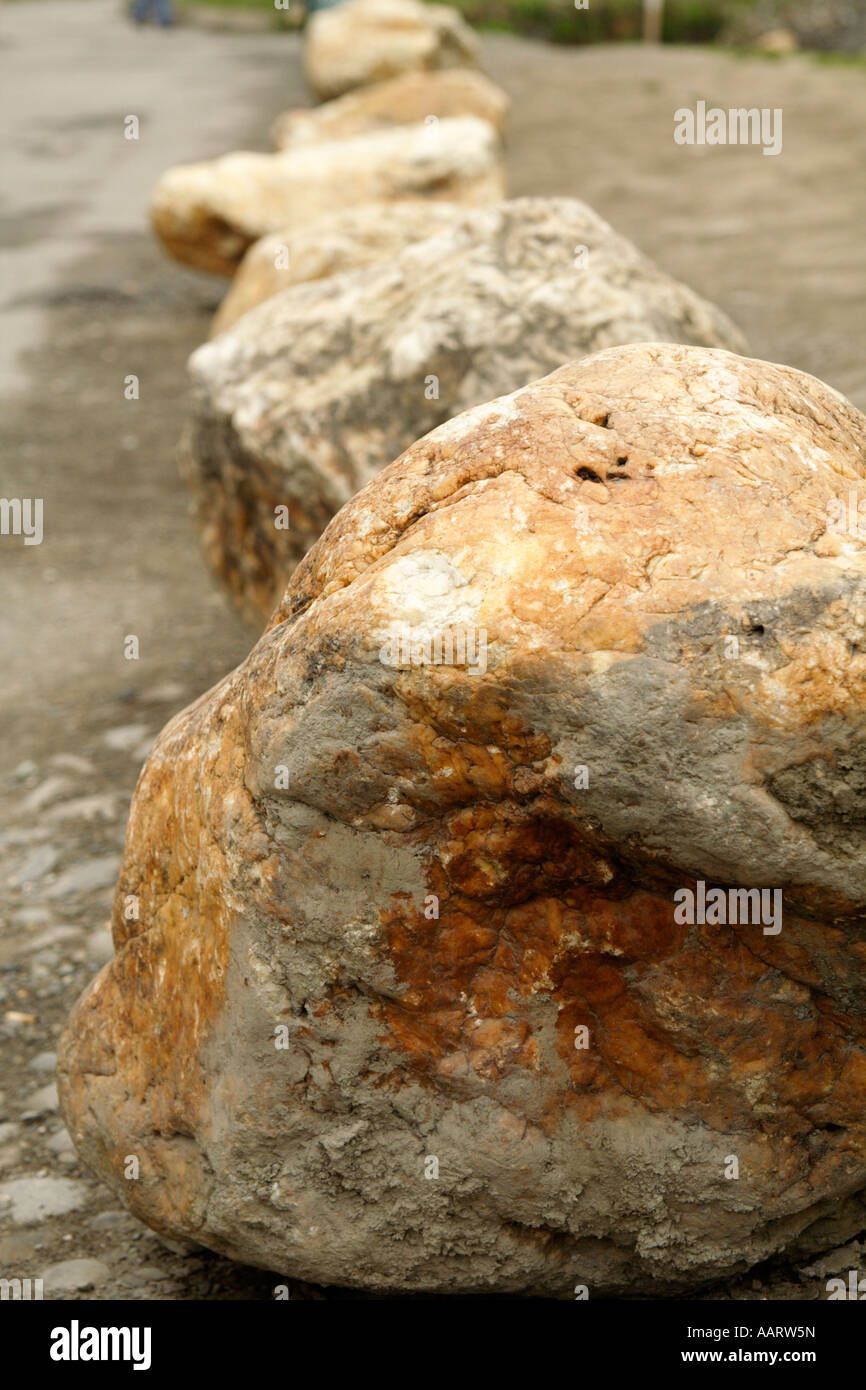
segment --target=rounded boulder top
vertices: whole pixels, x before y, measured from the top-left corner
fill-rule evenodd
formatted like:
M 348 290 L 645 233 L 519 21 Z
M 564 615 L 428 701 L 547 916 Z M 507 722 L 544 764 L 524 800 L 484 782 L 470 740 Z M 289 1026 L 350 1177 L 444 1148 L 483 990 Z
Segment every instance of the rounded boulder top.
M 519 1292 L 569 1298 L 577 1282 L 598 1293 L 656 1294 L 695 1288 L 780 1252 L 820 1249 L 822 1217 L 833 1200 L 835 1241 L 860 1230 L 865 1180 L 862 1039 L 866 905 L 866 544 L 858 518 L 866 508 L 866 419 L 833 390 L 799 372 L 713 349 L 647 343 L 602 351 L 453 419 L 418 441 L 344 506 L 295 572 L 272 622 L 244 663 L 162 731 L 133 799 L 114 917 L 115 956 L 78 1003 L 58 1051 L 61 1102 L 78 1151 L 145 1222 L 251 1263 L 313 1282 L 386 1290 Z M 128 1153 L 141 1156 L 138 1182 L 123 1179 Z

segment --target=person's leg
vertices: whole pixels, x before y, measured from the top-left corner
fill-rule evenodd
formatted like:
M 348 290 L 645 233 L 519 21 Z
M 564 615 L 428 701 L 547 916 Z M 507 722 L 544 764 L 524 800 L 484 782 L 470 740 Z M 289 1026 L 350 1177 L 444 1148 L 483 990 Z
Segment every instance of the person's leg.
M 174 20 L 171 0 L 156 0 L 157 16 L 159 23 L 163 26 L 168 26 L 173 24 Z
M 132 18 L 137 23 L 143 23 L 152 7 L 155 0 L 135 0 L 132 11 Z

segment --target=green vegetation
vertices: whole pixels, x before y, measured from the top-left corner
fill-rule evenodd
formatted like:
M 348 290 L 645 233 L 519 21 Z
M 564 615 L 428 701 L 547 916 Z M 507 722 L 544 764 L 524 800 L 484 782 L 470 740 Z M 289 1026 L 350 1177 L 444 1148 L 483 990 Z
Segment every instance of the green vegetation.
M 471 24 L 479 29 L 493 27 L 561 43 L 578 44 L 640 39 L 642 18 L 642 0 L 591 0 L 588 9 L 576 9 L 572 0 L 451 0 Z M 665 42 L 703 42 L 713 40 L 728 21 L 738 0 L 665 0 L 663 33 Z M 739 0 L 751 4 L 753 0 Z
M 589 8 L 577 10 L 572 0 L 450 0 L 476 28 L 498 29 L 563 43 L 588 43 L 638 39 L 641 35 L 642 0 L 590 0 Z M 701 42 L 713 40 L 737 10 L 754 4 L 756 0 L 664 0 L 664 39 L 668 42 Z M 199 4 L 275 12 L 273 0 L 176 0 L 180 6 Z
M 637 40 L 641 39 L 643 0 L 590 0 L 587 9 L 576 9 L 574 0 L 439 0 L 454 5 L 474 28 L 509 32 L 563 44 L 583 44 Z M 760 0 L 664 0 L 663 38 L 666 43 L 703 43 L 716 41 L 733 22 L 758 6 Z M 292 10 L 276 9 L 273 0 L 174 0 L 178 9 L 207 8 L 244 10 L 270 16 L 276 28 L 296 28 L 304 17 L 304 0 L 292 0 Z M 863 67 L 864 54 L 821 50 L 823 44 L 813 46 L 806 41 L 806 49 L 817 62 Z M 733 55 L 770 57 L 742 45 L 750 40 L 737 37 L 730 49 Z M 777 0 L 779 24 L 787 21 L 786 0 Z M 762 13 L 767 12 L 767 0 L 763 0 Z

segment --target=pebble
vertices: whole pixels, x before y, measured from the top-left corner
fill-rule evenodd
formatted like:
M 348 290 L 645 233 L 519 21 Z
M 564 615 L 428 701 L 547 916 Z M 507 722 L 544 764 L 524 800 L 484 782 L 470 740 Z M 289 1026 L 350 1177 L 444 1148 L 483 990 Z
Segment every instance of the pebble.
M 42 1273 L 46 1293 L 49 1297 L 59 1292 L 68 1292 L 88 1290 L 104 1282 L 110 1275 L 110 1268 L 101 1261 L 90 1258 L 81 1258 L 63 1261 L 49 1266 Z
M 28 1100 L 28 1107 L 21 1116 L 24 1121 L 31 1122 L 57 1110 L 59 1106 L 58 1096 L 56 1083 L 52 1081 L 31 1094 Z
M 97 1213 L 89 1223 L 92 1229 L 97 1231 L 110 1230 L 115 1230 L 125 1225 L 132 1219 L 129 1213 L 123 1210 L 111 1210 Z
M 136 1268 L 134 1274 L 137 1279 L 158 1281 L 170 1277 L 168 1273 L 155 1266 L 145 1265 Z
M 29 953 L 49 948 L 67 941 L 80 939 L 82 933 L 81 929 L 65 925 L 58 925 L 47 930 L 29 942 L 24 949 Z
M 81 776 L 88 776 L 95 773 L 95 767 L 89 760 L 79 755 L 67 753 L 60 753 L 51 758 L 51 765 Z
M 856 1240 L 823 1255 L 810 1264 L 803 1267 L 802 1272 L 809 1276 L 823 1277 L 836 1274 L 840 1271 L 852 1268 L 859 1268 L 864 1254 L 864 1247 Z
M 54 806 L 46 813 L 45 820 L 53 824 L 73 820 L 81 820 L 89 822 L 99 819 L 109 822 L 116 818 L 116 799 L 113 793 L 100 793 L 71 799 Z
M 18 1133 L 18 1126 L 11 1122 L 0 1123 L 0 1144 L 5 1143 L 15 1138 Z
M 74 790 L 73 785 L 68 778 L 62 775 L 56 775 L 48 778 L 37 787 L 27 796 L 22 804 L 23 811 L 27 814 L 32 814 L 37 812 L 53 801 L 57 801 L 66 796 Z
M 32 844 L 48 838 L 49 831 L 40 825 L 23 828 L 11 829 L 0 833 L 0 847 L 5 848 Z
M 53 1153 L 57 1154 L 74 1153 L 74 1147 L 70 1136 L 68 1132 L 65 1128 L 61 1128 L 56 1132 L 47 1137 L 44 1142 L 47 1148 Z
M 103 736 L 103 742 L 110 748 L 116 751 L 132 752 L 140 746 L 145 738 L 149 736 L 148 726 L 144 724 L 130 724 L 117 727 L 107 731 Z
M 55 1051 L 45 1051 L 39 1053 L 31 1059 L 28 1065 L 29 1069 L 34 1071 L 52 1073 L 55 1071 L 57 1058 Z
M 37 1242 L 42 1232 L 38 1231 L 15 1233 L 0 1237 L 0 1266 L 10 1267 L 15 1265 L 20 1261 L 29 1261 L 35 1250 L 41 1247 Z
M 49 890 L 47 896 L 53 900 L 79 893 L 87 893 L 113 885 L 120 867 L 121 855 L 110 854 L 83 861 L 61 874 Z
M 11 920 L 14 925 L 24 927 L 37 926 L 51 921 L 51 913 L 45 907 L 33 906 L 19 909 L 12 913 Z
M 19 763 L 13 771 L 10 778 L 13 783 L 18 783 L 23 781 L 34 775 L 38 771 L 37 764 L 31 759 L 26 759 Z
M 177 1256 L 188 1258 L 198 1255 L 202 1248 L 195 1244 L 177 1240 L 152 1232 L 158 1244 Z
M 51 1217 L 63 1215 L 80 1209 L 87 1201 L 88 1191 L 84 1184 L 67 1178 L 35 1177 L 24 1177 L 9 1180 L 0 1184 L 0 1209 L 6 1208 L 6 1213 L 14 1225 L 27 1226 L 38 1224 Z
M 10 886 L 14 888 L 22 887 L 33 884 L 52 870 L 60 858 L 59 850 L 51 844 L 41 844 L 31 850 L 25 857 L 23 862 L 15 873 L 9 879 Z
M 185 699 L 186 695 L 185 688 L 176 682 L 167 681 L 148 689 L 142 693 L 141 700 L 159 703 L 168 703 L 175 704 Z

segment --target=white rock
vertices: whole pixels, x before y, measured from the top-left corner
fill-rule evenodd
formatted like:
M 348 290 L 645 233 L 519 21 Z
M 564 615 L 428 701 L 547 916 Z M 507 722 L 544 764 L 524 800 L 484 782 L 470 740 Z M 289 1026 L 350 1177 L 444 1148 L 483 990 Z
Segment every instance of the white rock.
M 44 843 L 34 848 L 28 853 L 18 869 L 11 877 L 9 881 L 11 887 L 19 888 L 31 885 L 52 871 L 60 856 L 59 851 L 54 845 Z
M 82 820 L 88 822 L 99 820 L 109 822 L 117 817 L 116 798 L 113 793 L 105 792 L 71 799 L 56 806 L 46 813 L 45 819 L 50 823 L 60 823 L 72 820 Z
M 42 1274 L 45 1296 L 51 1297 L 58 1293 L 90 1290 L 105 1282 L 110 1274 L 109 1266 L 101 1261 L 90 1258 L 80 1258 L 60 1262 L 46 1267 Z
M 84 894 L 108 887 L 115 882 L 120 863 L 120 856 L 116 854 L 108 854 L 89 859 L 72 867 L 59 876 L 46 895 L 53 901 L 77 894 Z
M 267 614 L 280 597 L 291 571 L 340 506 L 414 441 L 466 409 L 510 392 L 566 362 L 601 348 L 637 341 L 678 341 L 740 349 L 743 340 L 723 313 L 653 265 L 586 205 L 570 198 L 511 200 L 483 210 L 463 210 L 450 227 L 371 266 L 282 292 L 249 312 L 190 359 L 196 414 L 184 457 L 208 560 L 250 618 Z M 275 526 L 275 504 L 287 508 L 289 528 Z
M 52 1081 L 31 1094 L 28 1098 L 25 1119 L 35 1119 L 57 1110 L 58 1106 L 57 1084 Z
M 51 758 L 51 765 L 68 772 L 82 776 L 88 776 L 94 774 L 95 770 L 94 765 L 87 759 L 76 754 L 66 753 L 60 753 Z
M 32 1058 L 28 1065 L 29 1069 L 35 1071 L 53 1073 L 56 1066 L 56 1053 L 53 1051 L 44 1051 Z
M 108 747 L 116 751 L 132 752 L 150 732 L 146 724 L 131 724 L 114 728 L 104 733 L 102 740 Z
M 67 777 L 57 774 L 48 778 L 32 791 L 24 800 L 22 807 L 25 814 L 32 814 L 41 810 L 53 801 L 57 801 L 70 794 L 74 789 L 73 785 Z
M 353 91 L 338 99 L 313 108 L 301 108 L 284 112 L 276 121 L 272 131 L 275 148 L 282 149 L 329 139 L 343 139 L 391 125 L 421 122 L 433 127 L 430 138 L 435 137 L 436 129 L 434 122 L 446 117 L 471 115 L 486 120 L 501 132 L 504 126 L 509 103 L 505 93 L 480 72 L 464 68 L 436 71 L 414 71 Z
M 69 1153 L 74 1154 L 74 1146 L 68 1132 L 65 1127 L 44 1139 L 45 1146 L 53 1153 L 59 1155 Z
M 65 1178 L 35 1177 L 23 1177 L 8 1180 L 0 1185 L 0 1213 L 6 1208 L 6 1213 L 13 1224 L 23 1226 L 34 1225 L 52 1217 L 64 1215 L 82 1208 L 87 1200 L 88 1193 L 84 1183 Z
M 490 124 L 473 116 L 439 120 L 434 137 L 423 123 L 385 129 L 349 139 L 329 141 L 272 154 L 237 152 L 209 162 L 178 166 L 166 172 L 155 189 L 151 209 L 153 227 L 168 253 L 179 261 L 213 273 L 232 275 L 250 244 L 270 232 L 292 233 L 324 216 L 362 203 L 427 198 L 478 206 L 502 198 L 504 184 L 499 137 Z
M 418 3 L 414 0 L 349 0 L 341 5 L 314 13 L 307 24 L 303 66 L 309 83 L 320 99 L 334 98 L 354 88 L 394 77 L 406 71 L 478 66 L 478 45 L 474 34 L 455 9 L 448 6 Z
M 47 949 L 66 942 L 79 941 L 83 934 L 81 928 L 64 925 L 58 925 L 43 932 L 27 944 L 24 949 L 28 954 Z
M 311 282 L 388 259 L 408 245 L 426 238 L 452 225 L 462 213 L 459 204 L 418 199 L 395 203 L 383 202 L 367 203 L 328 215 L 294 232 L 279 231 L 258 239 L 247 252 L 213 321 L 211 337 L 231 327 L 242 315 L 274 295 L 294 285 Z

